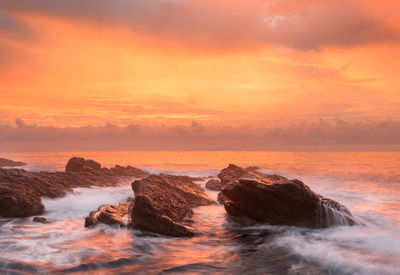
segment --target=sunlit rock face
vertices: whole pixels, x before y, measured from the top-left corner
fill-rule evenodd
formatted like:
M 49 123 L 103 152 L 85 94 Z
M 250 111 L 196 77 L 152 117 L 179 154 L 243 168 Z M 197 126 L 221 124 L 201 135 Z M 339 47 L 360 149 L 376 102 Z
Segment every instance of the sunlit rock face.
M 180 237 L 189 237 L 194 235 L 194 231 L 190 226 L 190 219 L 193 214 L 192 207 L 205 205 L 209 205 L 213 203 L 204 192 L 203 188 L 193 182 L 192 178 L 185 176 L 177 176 L 163 174 L 159 175 L 153 175 L 136 181 L 132 183 L 132 188 L 135 194 L 135 199 L 132 214 L 132 223 L 134 228 L 169 236 Z
M 224 198 L 223 204 L 231 219 L 245 225 L 254 225 L 258 223 L 265 223 L 275 225 L 283 225 L 316 228 L 323 228 L 338 225 L 352 225 L 356 224 L 355 219 L 347 208 L 337 202 L 330 199 L 324 198 L 320 195 L 312 191 L 309 187 L 299 180 L 289 180 L 283 177 L 275 175 L 268 175 L 252 172 L 242 176 L 242 177 L 226 186 L 222 191 Z
M 0 168 L 0 217 L 25 217 L 42 214 L 44 211 L 44 207 L 41 201 L 41 197 L 57 198 L 62 197 L 75 188 L 79 187 L 102 186 L 115 186 L 123 179 L 141 178 L 149 175 L 148 173 L 139 169 L 129 166 L 125 167 L 119 166 L 110 169 L 102 168 L 100 164 L 92 160 L 85 160 L 81 158 L 71 158 L 66 167 L 67 172 L 33 172 L 20 169 L 4 169 Z
M 92 211 L 89 216 L 85 218 L 85 227 L 93 226 L 99 223 L 103 223 L 109 225 L 115 225 L 117 224 L 123 226 L 127 226 L 130 220 L 128 214 L 133 203 L 127 202 L 122 202 L 117 204 L 111 205 L 103 205 L 98 208 L 97 211 Z
M 11 218 L 15 217 L 19 218 L 24 217 L 42 214 L 44 211 L 44 207 L 41 201 L 40 194 L 30 187 L 25 185 L 6 182 L 0 182 L 0 217 L 6 217 Z

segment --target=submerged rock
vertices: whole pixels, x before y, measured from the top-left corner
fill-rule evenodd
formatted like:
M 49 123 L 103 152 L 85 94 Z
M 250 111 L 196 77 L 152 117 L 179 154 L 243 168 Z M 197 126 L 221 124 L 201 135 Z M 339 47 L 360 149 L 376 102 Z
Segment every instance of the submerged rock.
M 135 194 L 135 200 L 132 211 L 132 223 L 134 228 L 174 237 L 186 237 L 193 236 L 194 232 L 187 223 L 193 214 L 192 207 L 212 204 L 213 203 L 204 192 L 203 188 L 193 182 L 192 177 L 161 174 L 162 175 L 152 175 L 146 178 L 134 181 L 132 184 L 132 188 Z
M 40 217 L 34 217 L 32 220 L 33 222 L 46 224 L 49 223 L 50 223 L 46 218 Z
M 0 167 L 14 167 L 25 166 L 26 164 L 26 163 L 18 161 L 15 161 L 3 158 L 0 158 Z
M 97 211 L 92 211 L 89 216 L 85 218 L 85 227 L 94 226 L 100 222 L 109 225 L 113 225 L 118 224 L 126 227 L 129 223 L 129 214 L 132 204 L 128 202 L 122 202 L 117 204 L 111 205 L 103 205 L 99 207 Z
M 110 169 L 102 168 L 100 164 L 94 161 L 77 158 L 72 158 L 68 163 L 66 168 L 67 172 L 33 172 L 20 169 L 4 169 L 0 168 L 0 216 L 5 217 L 25 217 L 42 214 L 45 209 L 41 201 L 41 197 L 57 198 L 63 196 L 77 187 L 104 186 L 114 186 L 121 182 L 122 179 L 128 179 L 144 177 L 149 175 L 148 173 L 139 169 L 130 166 L 126 167 L 118 166 Z
M 224 207 L 229 215 L 233 220 L 245 225 L 253 225 L 259 223 L 266 223 L 274 225 L 284 225 L 314 228 L 323 228 L 335 225 L 352 225 L 356 224 L 355 218 L 353 217 L 348 209 L 339 203 L 330 199 L 324 198 L 320 195 L 312 191 L 309 187 L 299 180 L 289 180 L 283 177 L 275 175 L 268 175 L 252 172 L 243 176 L 226 187 L 222 191 Z
M 222 184 L 220 180 L 218 179 L 210 179 L 205 185 L 206 188 L 210 190 L 217 191 L 221 191 L 222 187 Z

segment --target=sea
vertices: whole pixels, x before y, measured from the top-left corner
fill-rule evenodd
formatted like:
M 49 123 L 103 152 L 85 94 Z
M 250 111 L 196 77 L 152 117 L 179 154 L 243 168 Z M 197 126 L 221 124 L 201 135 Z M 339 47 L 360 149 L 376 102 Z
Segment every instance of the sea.
M 0 157 L 26 162 L 24 169 L 35 171 L 63 171 L 69 158 L 76 156 L 93 159 L 99 162 L 105 167 L 111 167 L 117 164 L 138 167 L 152 173 L 165 173 L 195 176 L 216 176 L 220 170 L 232 163 L 242 166 L 257 166 L 263 172 L 301 180 L 317 193 L 338 201 L 349 208 L 360 224 L 356 226 L 338 226 L 327 229 L 311 229 L 285 226 L 259 225 L 251 227 L 242 226 L 229 220 L 223 206 L 218 204 L 194 208 L 194 227 L 200 232 L 193 238 L 172 238 L 116 226 L 99 225 L 93 228 L 84 228 L 84 217 L 101 205 L 121 202 L 134 195 L 130 185 L 132 180 L 122 182 L 116 187 L 77 188 L 65 197 L 56 199 L 42 198 L 46 211 L 43 216 L 52 222 L 48 224 L 33 223 L 32 218 L 10 219 L 0 218 L 0 274 L 7 274 L 400 274 L 400 152 L 348 152 L 227 151 L 84 151 L 80 152 L 35 152 L 1 153 Z M 217 192 L 206 190 L 207 195 L 216 200 Z M 203 186 L 205 181 L 198 181 Z

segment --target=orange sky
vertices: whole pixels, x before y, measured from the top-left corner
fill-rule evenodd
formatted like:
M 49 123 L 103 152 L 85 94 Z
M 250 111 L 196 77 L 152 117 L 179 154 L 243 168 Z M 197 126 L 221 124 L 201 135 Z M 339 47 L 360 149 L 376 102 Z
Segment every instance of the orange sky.
M 221 1 L 201 0 L 156 0 L 140 1 L 76 0 L 64 1 L 42 0 L 0 0 L 0 123 L 13 125 L 16 118 L 23 119 L 26 124 L 61 127 L 98 126 L 108 123 L 120 126 L 133 124 L 148 125 L 189 125 L 193 122 L 214 126 L 249 126 L 254 127 L 283 125 L 338 118 L 351 122 L 374 120 L 400 120 L 400 53 L 399 40 L 400 36 L 399 1 L 355 0 L 343 1 L 319 0 L 273 0 L 267 1 L 251 0 Z

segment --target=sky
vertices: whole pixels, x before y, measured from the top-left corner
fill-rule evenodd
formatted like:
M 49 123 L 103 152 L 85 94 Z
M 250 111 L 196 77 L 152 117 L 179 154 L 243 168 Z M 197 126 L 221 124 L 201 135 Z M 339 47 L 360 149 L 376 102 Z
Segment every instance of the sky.
M 0 0 L 0 150 L 127 149 L 241 149 L 308 148 L 362 145 L 371 148 L 400 148 L 400 20 L 400 6 L 396 0 L 222 0 L 84 0 Z

